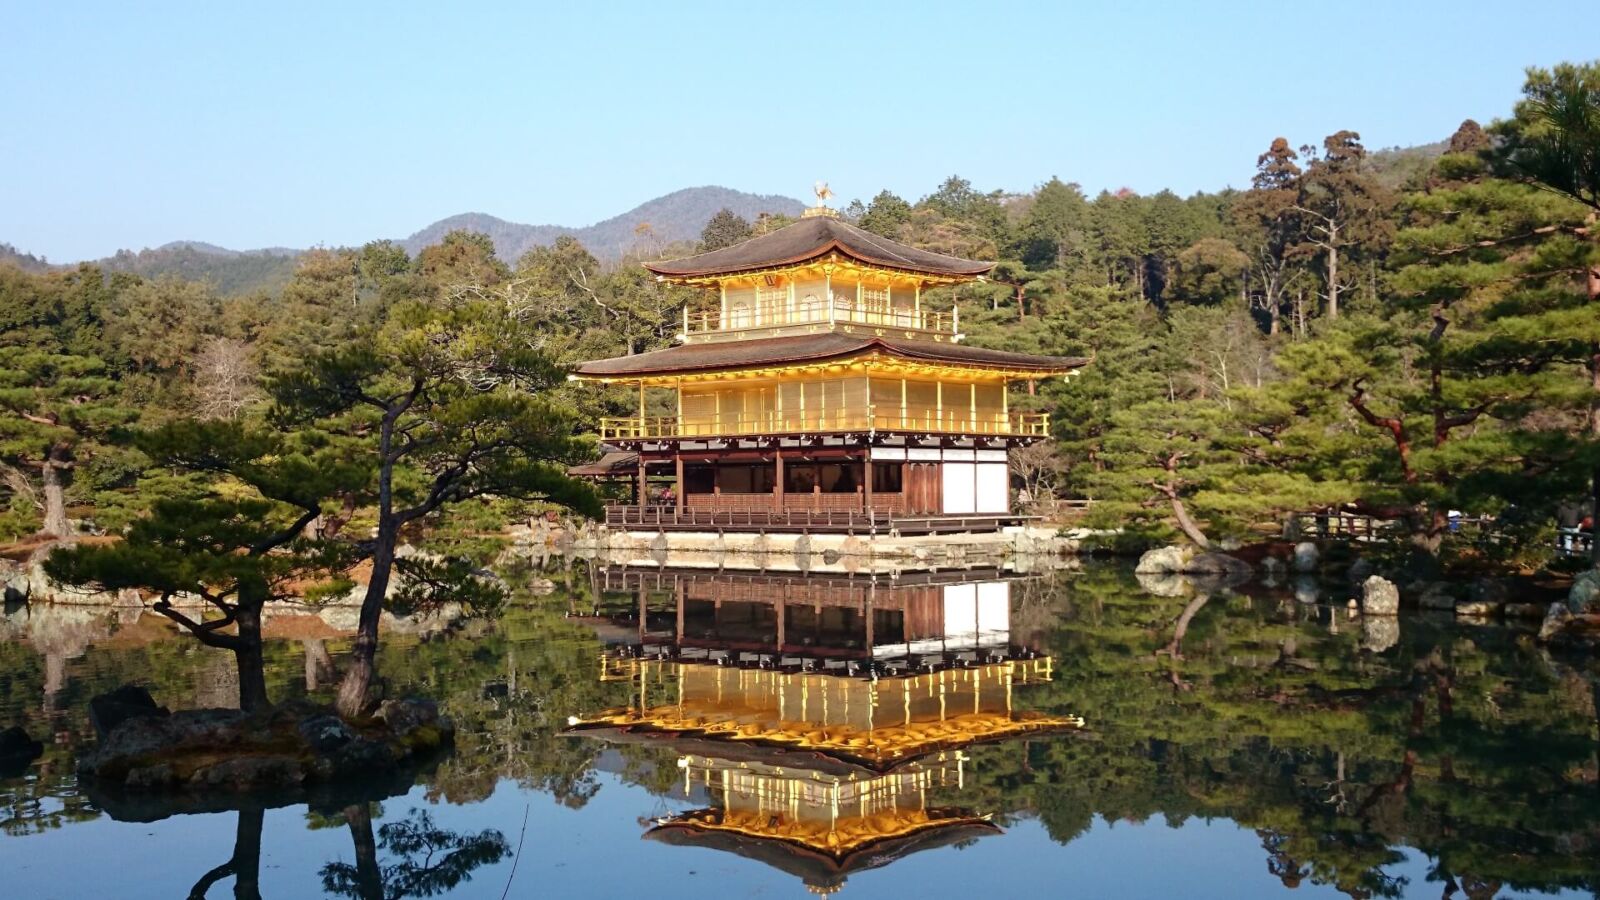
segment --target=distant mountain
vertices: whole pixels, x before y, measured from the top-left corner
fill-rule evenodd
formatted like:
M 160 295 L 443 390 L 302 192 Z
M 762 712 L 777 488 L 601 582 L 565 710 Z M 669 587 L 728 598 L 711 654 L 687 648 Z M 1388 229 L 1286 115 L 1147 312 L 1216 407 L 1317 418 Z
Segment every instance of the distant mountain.
M 1392 190 L 1402 189 L 1412 180 L 1423 175 L 1429 170 L 1436 159 L 1448 150 L 1448 140 L 1407 147 L 1392 147 L 1373 151 L 1368 158 L 1368 168 L 1380 182 Z
M 517 224 L 482 213 L 467 213 L 440 220 L 398 242 L 410 254 L 439 241 L 451 230 L 468 230 L 490 236 L 501 259 L 511 264 L 535 246 L 549 245 L 562 235 L 574 236 L 600 260 L 615 261 L 640 245 L 657 246 L 698 239 L 707 221 L 724 207 L 751 221 L 763 212 L 798 217 L 805 205 L 792 198 L 775 195 L 757 195 L 715 186 L 682 189 L 645 203 L 625 213 L 586 227 Z M 649 235 L 640 234 L 640 225 L 649 225 Z
M 27 272 L 42 272 L 47 271 L 53 267 L 44 259 L 21 251 L 8 243 L 0 243 L 0 265 L 11 265 Z
M 148 278 L 173 275 L 189 280 L 210 282 L 224 295 L 242 294 L 260 291 L 276 293 L 288 282 L 295 269 L 300 251 L 283 248 L 245 251 L 236 251 L 197 241 L 179 241 L 136 252 L 124 250 L 96 262 L 106 271 L 133 273 Z

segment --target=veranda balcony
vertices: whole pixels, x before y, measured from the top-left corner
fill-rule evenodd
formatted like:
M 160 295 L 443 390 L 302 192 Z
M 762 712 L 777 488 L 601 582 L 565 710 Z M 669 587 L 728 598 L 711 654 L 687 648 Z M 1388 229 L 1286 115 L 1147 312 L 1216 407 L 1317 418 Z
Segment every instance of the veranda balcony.
M 864 409 L 853 409 L 747 414 L 739 413 L 690 417 L 683 416 L 607 417 L 600 420 L 600 436 L 603 441 L 630 440 L 683 439 L 819 434 L 872 431 L 1030 438 L 1041 438 L 1049 435 L 1049 413 L 1040 412 L 988 412 L 963 409 L 879 411 L 871 404 Z
M 683 327 L 685 336 L 699 336 L 761 328 L 824 324 L 829 325 L 847 324 L 896 330 L 911 330 L 951 336 L 958 334 L 959 320 L 955 312 L 939 312 L 926 309 L 890 305 L 884 302 L 860 301 L 836 297 L 831 300 L 804 300 L 793 303 L 772 303 L 691 312 L 685 309 Z

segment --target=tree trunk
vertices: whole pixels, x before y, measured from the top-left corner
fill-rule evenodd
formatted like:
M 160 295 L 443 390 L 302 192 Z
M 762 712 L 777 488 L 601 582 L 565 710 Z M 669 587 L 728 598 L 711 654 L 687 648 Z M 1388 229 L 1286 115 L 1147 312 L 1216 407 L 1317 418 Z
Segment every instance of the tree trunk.
M 360 803 L 345 808 L 344 813 L 352 839 L 356 874 L 356 884 L 361 900 L 386 900 L 382 875 L 377 862 L 377 852 L 371 820 L 370 804 Z
M 402 410 L 390 410 L 380 425 L 380 465 L 378 475 L 378 522 L 371 577 L 362 604 L 349 667 L 339 689 L 335 703 L 336 710 L 342 717 L 351 718 L 366 712 L 375 675 L 375 657 L 378 641 L 378 627 L 391 576 L 399 530 L 393 507 L 393 443 L 395 419 Z M 641 387 L 641 408 L 644 393 Z
M 1596 567 L 1600 567 L 1600 465 L 1596 465 L 1591 473 L 1591 510 L 1590 553 L 1591 561 Z M 1591 374 L 1592 390 L 1589 415 L 1591 438 L 1600 444 L 1600 342 L 1591 345 Z M 1592 296 L 1600 288 L 1600 270 L 1591 271 L 1590 286 Z
M 322 685 L 334 677 L 335 669 L 332 658 L 323 639 L 308 639 L 302 641 L 304 656 L 304 673 L 305 691 L 312 692 L 319 690 Z
M 265 679 L 263 648 L 261 633 L 261 605 L 264 600 L 264 588 L 241 588 L 240 606 L 237 616 L 237 636 L 241 643 L 234 651 L 239 680 L 239 708 L 249 713 L 270 707 Z M 253 594 L 262 593 L 247 598 L 247 589 Z
M 259 885 L 259 876 L 264 813 L 263 809 L 242 810 L 239 814 L 233 860 L 235 882 L 234 893 L 237 900 L 261 900 Z
M 1331 320 L 1338 318 L 1339 313 L 1338 250 L 1336 246 L 1330 245 L 1328 249 L 1327 265 L 1328 293 L 1327 317 Z
M 1172 639 L 1166 646 L 1162 652 L 1176 659 L 1182 659 L 1181 645 L 1192 619 L 1208 602 L 1211 596 L 1207 593 L 1199 593 L 1185 607 L 1176 622 Z
M 378 644 L 378 627 L 392 572 L 397 537 L 392 526 L 380 527 L 373 556 L 373 570 L 362 604 L 355 638 L 348 668 L 339 688 L 335 704 L 338 713 L 347 718 L 358 716 L 365 712 L 370 704 L 370 690 L 375 677 L 375 655 Z
M 1600 443 L 1600 342 L 1591 344 L 1591 395 L 1589 421 L 1591 438 Z M 1600 463 L 1591 472 L 1591 488 L 1592 494 L 1590 539 L 1591 561 L 1596 567 L 1600 567 Z M 1590 308 L 1600 307 L 1600 265 L 1588 269 L 1586 283 Z
M 66 510 L 65 498 L 66 480 L 63 476 L 70 464 L 64 447 L 52 447 L 42 467 L 43 494 L 45 510 L 42 530 L 43 534 L 63 539 L 72 537 L 74 532 Z
M 1188 514 L 1186 507 L 1174 489 L 1168 495 L 1176 522 L 1184 535 L 1202 550 L 1210 550 L 1210 542 L 1203 532 Z
M 234 893 L 236 900 L 261 900 L 259 885 L 260 856 L 264 817 L 264 809 L 253 809 L 239 811 L 236 829 L 236 838 L 232 856 L 228 861 L 207 872 L 190 888 L 189 900 L 204 900 L 210 888 L 218 881 L 231 875 L 235 878 Z

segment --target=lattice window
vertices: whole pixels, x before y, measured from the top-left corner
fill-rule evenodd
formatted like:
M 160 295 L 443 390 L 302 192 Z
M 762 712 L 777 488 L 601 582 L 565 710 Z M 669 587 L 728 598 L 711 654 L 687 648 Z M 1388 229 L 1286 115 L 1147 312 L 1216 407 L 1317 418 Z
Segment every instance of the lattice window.
M 787 286 L 774 286 L 756 285 L 756 299 L 760 320 L 763 324 L 772 323 L 780 324 L 788 320 L 787 308 L 789 293 Z

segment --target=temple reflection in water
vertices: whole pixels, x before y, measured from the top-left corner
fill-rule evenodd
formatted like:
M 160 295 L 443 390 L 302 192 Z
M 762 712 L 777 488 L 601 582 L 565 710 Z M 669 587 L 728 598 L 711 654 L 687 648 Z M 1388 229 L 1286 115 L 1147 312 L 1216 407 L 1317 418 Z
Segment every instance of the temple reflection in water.
M 959 797 L 970 761 L 963 749 L 979 744 L 1077 730 L 1083 719 L 1039 715 L 1014 709 L 1014 690 L 1052 677 L 1052 659 L 1011 641 L 1011 581 L 998 571 L 923 573 L 892 578 L 610 570 L 600 573 L 595 605 L 584 617 L 608 643 L 599 678 L 629 684 L 628 705 L 573 718 L 570 732 L 610 742 L 664 746 L 677 755 L 684 798 L 701 806 L 657 818 L 645 837 L 667 843 L 721 849 L 756 859 L 801 878 L 812 892 L 833 893 L 852 872 L 882 866 L 912 853 L 1000 832 L 987 811 L 939 804 L 936 797 Z

